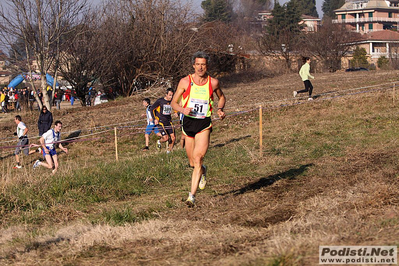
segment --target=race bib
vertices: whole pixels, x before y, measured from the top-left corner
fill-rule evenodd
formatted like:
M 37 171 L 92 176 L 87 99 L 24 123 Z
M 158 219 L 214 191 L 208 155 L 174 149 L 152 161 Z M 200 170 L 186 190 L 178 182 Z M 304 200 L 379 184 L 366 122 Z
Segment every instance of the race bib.
M 172 111 L 172 107 L 169 105 L 163 105 L 163 107 L 162 114 L 165 115 L 171 115 Z
M 195 99 L 191 99 L 188 107 L 192 109 L 189 115 L 190 116 L 199 119 L 203 119 L 205 118 L 209 108 L 209 103 L 207 100 Z

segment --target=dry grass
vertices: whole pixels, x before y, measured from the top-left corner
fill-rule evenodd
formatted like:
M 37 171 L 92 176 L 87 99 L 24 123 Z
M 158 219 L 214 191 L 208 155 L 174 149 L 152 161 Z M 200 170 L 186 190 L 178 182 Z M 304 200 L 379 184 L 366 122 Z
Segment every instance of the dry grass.
M 210 167 L 209 185 L 205 191 L 199 193 L 197 207 L 188 210 L 182 202 L 188 189 L 190 171 L 180 168 L 186 163 L 184 152 L 177 149 L 169 159 L 162 154 L 138 152 L 143 142 L 142 135 L 132 135 L 128 129 L 120 141 L 121 162 L 117 164 L 123 176 L 124 168 L 139 163 L 146 167 L 145 161 L 164 161 L 169 168 L 157 167 L 167 176 L 172 170 L 176 176 L 163 178 L 155 169 L 134 169 L 149 189 L 139 195 L 77 205 L 74 201 L 55 204 L 41 213 L 2 211 L 2 228 L 0 232 L 0 262 L 4 264 L 25 265 L 263 265 L 315 265 L 318 261 L 318 245 L 398 245 L 399 220 L 398 135 L 398 106 L 392 101 L 392 89 L 344 96 L 349 89 L 397 80 L 397 72 L 354 73 L 315 74 L 315 94 L 333 92 L 317 98 L 313 103 L 292 101 L 291 92 L 302 85 L 297 76 L 291 75 L 235 84 L 225 83 L 225 92 L 228 97 L 227 111 L 231 114 L 224 122 L 216 121 L 210 149 L 205 160 Z M 13 158 L 3 158 L 2 193 L 9 193 L 10 188 L 24 186 L 35 188 L 52 181 L 79 177 L 79 171 L 96 173 L 95 168 L 111 172 L 115 164 L 112 146 L 112 133 L 96 142 L 78 142 L 70 145 L 71 154 L 61 156 L 62 166 L 58 177 L 48 176 L 43 168 L 34 173 L 28 166 L 18 173 L 10 170 Z M 61 116 L 73 130 L 87 126 L 88 116 L 97 126 L 119 121 L 131 121 L 139 117 L 142 111 L 140 99 L 130 98 L 94 108 L 74 108 Z M 97 219 L 108 210 L 131 210 L 136 214 L 148 214 L 150 218 L 120 226 Z M 259 103 L 267 107 L 264 113 L 263 157 L 259 158 L 257 111 L 233 116 L 235 111 L 249 110 Z M 15 218 L 22 215 L 31 218 L 24 222 Z M 126 118 L 126 110 L 131 110 L 131 115 Z M 330 99 L 329 95 L 342 96 Z

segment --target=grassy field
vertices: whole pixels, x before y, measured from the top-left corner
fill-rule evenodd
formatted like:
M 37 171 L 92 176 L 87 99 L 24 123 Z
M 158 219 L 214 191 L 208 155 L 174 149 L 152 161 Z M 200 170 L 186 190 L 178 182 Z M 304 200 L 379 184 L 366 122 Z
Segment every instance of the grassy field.
M 154 89 L 133 97 L 93 107 L 79 107 L 53 111 L 54 118 L 64 121 L 64 136 L 73 135 L 80 141 L 66 143 L 70 154 L 60 154 L 60 170 L 54 177 L 48 169 L 32 170 L 32 163 L 39 158 L 38 153 L 22 159 L 23 169 L 11 169 L 15 162 L 11 149 L 2 149 L 1 160 L 2 172 L 0 202 L 0 265 L 317 265 L 319 245 L 399 245 L 399 127 L 399 95 L 392 83 L 399 80 L 398 72 L 371 71 L 355 73 L 315 73 L 315 100 L 292 99 L 292 91 L 303 87 L 297 74 L 257 80 L 253 75 L 244 75 L 220 80 L 228 100 L 226 108 L 228 116 L 224 121 L 215 120 L 210 147 L 205 159 L 208 169 L 208 183 L 206 189 L 198 193 L 195 208 L 188 208 L 184 203 L 190 187 L 191 173 L 184 150 L 177 147 L 171 154 L 155 151 L 155 137 L 149 152 L 141 152 L 144 143 L 141 99 L 147 97 L 154 99 L 163 95 L 163 89 Z M 8 142 L 14 130 L 13 114 L 5 114 L 0 119 L 4 146 L 15 145 L 16 141 Z M 31 130 L 30 136 L 37 134 L 36 126 L 37 113 L 21 113 L 23 120 Z M 263 139 L 262 154 L 259 149 L 259 105 L 263 108 Z M 117 127 L 119 161 L 115 159 L 114 127 Z

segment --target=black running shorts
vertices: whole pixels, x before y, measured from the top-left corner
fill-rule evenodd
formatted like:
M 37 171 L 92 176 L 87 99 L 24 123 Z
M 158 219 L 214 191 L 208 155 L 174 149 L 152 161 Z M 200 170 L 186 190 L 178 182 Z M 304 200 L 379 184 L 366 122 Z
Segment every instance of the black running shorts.
M 207 117 L 203 119 L 198 119 L 185 116 L 184 115 L 182 128 L 183 134 L 184 134 L 189 137 L 194 138 L 196 134 L 197 134 L 208 129 L 212 132 L 212 127 L 211 118 Z
M 157 127 L 162 136 L 174 134 L 174 128 L 172 123 L 170 122 L 163 122 L 159 121 L 159 125 L 158 123 Z

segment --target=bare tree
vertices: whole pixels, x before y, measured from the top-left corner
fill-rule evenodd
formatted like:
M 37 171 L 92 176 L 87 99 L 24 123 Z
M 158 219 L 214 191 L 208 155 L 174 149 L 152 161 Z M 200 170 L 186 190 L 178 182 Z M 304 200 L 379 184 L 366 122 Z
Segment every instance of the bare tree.
M 292 56 L 296 54 L 298 39 L 301 33 L 301 25 L 298 24 L 301 20 L 301 15 L 298 11 L 296 2 L 291 1 L 281 6 L 277 1 L 272 12 L 273 17 L 268 20 L 268 24 L 266 27 L 267 32 L 258 40 L 258 49 L 262 54 L 284 59 L 287 70 L 291 70 L 291 66 Z
M 51 106 L 51 99 L 49 99 L 46 88 L 46 74 L 51 70 L 57 70 L 58 66 L 62 43 L 67 41 L 64 37 L 68 35 L 75 25 L 80 24 L 81 16 L 88 6 L 86 0 L 3 0 L 1 4 L 0 15 L 0 34 L 5 45 L 10 47 L 13 42 L 18 39 L 22 39 L 25 46 L 26 59 L 29 72 L 32 75 L 31 60 L 35 60 L 37 64 L 41 77 L 41 87 L 44 103 L 50 110 Z M 41 107 L 41 103 L 36 94 L 36 99 Z M 35 88 L 33 82 L 32 87 Z
M 212 63 L 209 70 L 212 75 L 217 75 L 223 73 L 228 73 L 235 72 L 239 57 L 246 53 L 246 51 L 251 50 L 254 45 L 254 40 L 244 29 L 235 23 L 229 23 L 229 24 L 219 21 L 213 21 L 198 25 L 197 32 L 203 42 L 202 44 L 206 52 L 208 52 L 211 56 Z
M 281 30 L 279 35 L 267 35 L 260 39 L 258 43 L 258 48 L 261 53 L 268 56 L 273 56 L 276 58 L 284 60 L 287 72 L 291 70 L 291 65 L 293 56 L 296 56 L 297 52 L 297 47 L 298 47 L 297 43 L 299 34 L 294 34 L 289 30 L 285 29 Z
M 399 69 L 399 45 L 394 43 L 391 43 L 389 48 L 389 58 L 391 62 L 391 65 L 393 69 Z
M 188 5 L 182 5 L 178 2 L 173 2 L 166 0 L 138 0 L 124 1 L 110 0 L 104 8 L 101 29 L 105 45 L 111 50 L 115 52 L 114 61 L 109 63 L 113 65 L 108 75 L 102 77 L 102 83 L 106 86 L 112 86 L 124 95 L 130 95 L 136 91 L 138 83 L 145 83 L 162 78 L 176 78 L 185 73 L 185 64 L 194 51 L 203 47 L 203 43 L 193 23 L 196 18 Z
M 84 107 L 87 104 L 86 97 L 88 95 L 89 87 L 105 77 L 112 69 L 116 63 L 115 57 L 119 54 L 107 46 L 108 41 L 104 35 L 99 25 L 99 21 L 98 12 L 92 12 L 90 16 L 86 16 L 82 24 L 75 27 L 67 37 L 68 41 L 62 49 L 59 60 L 58 69 L 63 78 L 69 82 L 76 93 L 77 98 L 81 99 L 81 103 Z
M 301 47 L 305 48 L 303 52 L 313 55 L 318 58 L 323 62 L 325 67 L 330 71 L 335 72 L 341 68 L 341 58 L 345 56 L 351 49 L 356 38 L 358 38 L 358 34 L 351 32 L 341 25 L 331 23 L 331 20 L 326 20 L 321 28 L 316 32 L 302 35 L 302 43 Z

